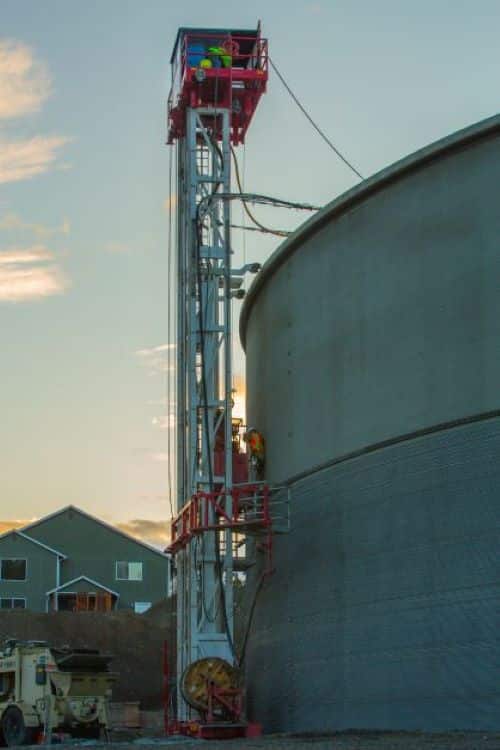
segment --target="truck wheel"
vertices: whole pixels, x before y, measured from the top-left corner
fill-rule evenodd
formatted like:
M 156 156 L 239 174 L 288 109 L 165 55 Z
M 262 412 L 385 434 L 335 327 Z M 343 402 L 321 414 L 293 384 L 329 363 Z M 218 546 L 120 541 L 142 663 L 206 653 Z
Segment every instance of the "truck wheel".
M 6 710 L 2 717 L 1 723 L 1 727 L 4 740 L 7 746 L 15 746 L 35 744 L 38 732 L 36 728 L 28 727 L 25 724 L 23 715 L 20 709 L 14 705 Z

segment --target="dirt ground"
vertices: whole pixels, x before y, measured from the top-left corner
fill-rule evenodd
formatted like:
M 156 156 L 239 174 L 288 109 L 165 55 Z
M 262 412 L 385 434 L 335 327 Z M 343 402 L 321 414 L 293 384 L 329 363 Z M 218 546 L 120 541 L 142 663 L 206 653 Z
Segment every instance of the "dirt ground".
M 42 614 L 20 611 L 0 612 L 0 641 L 7 637 L 22 639 L 46 639 L 53 645 L 93 646 L 116 656 L 111 668 L 120 674 L 113 697 L 117 701 L 141 701 L 142 705 L 155 719 L 142 734 L 148 733 L 156 722 L 158 731 L 151 732 L 157 736 L 138 736 L 142 732 L 118 734 L 111 743 L 113 750 L 160 750 L 164 747 L 188 750 L 199 747 L 204 741 L 160 737 L 161 723 L 156 714 L 161 705 L 162 671 L 162 650 L 165 637 L 171 638 L 173 629 L 172 607 L 160 604 L 145 615 L 135 615 L 131 612 L 116 612 L 105 615 L 90 613 L 64 613 Z M 500 732 L 461 732 L 439 733 L 351 731 L 324 736 L 302 736 L 271 735 L 255 740 L 227 740 L 223 742 L 212 741 L 207 746 L 209 750 L 345 750 L 500 750 Z M 109 750 L 110 745 L 87 741 L 78 747 L 90 746 L 96 750 Z M 58 750 L 75 750 L 75 743 L 57 745 Z
M 206 745 L 209 750 L 297 750 L 380 750 L 500 750 L 500 733 L 482 732 L 459 732 L 441 733 L 348 731 L 325 736 L 306 736 L 302 737 L 282 735 L 267 736 L 259 739 L 212 741 Z M 175 738 L 151 740 L 144 738 L 131 742 L 112 743 L 113 750 L 159 750 L 163 748 L 181 748 L 185 750 L 198 749 L 206 742 L 202 740 L 195 741 Z M 92 746 L 96 749 L 109 750 L 110 745 L 96 744 Z M 59 745 L 58 750 L 74 750 L 74 745 Z

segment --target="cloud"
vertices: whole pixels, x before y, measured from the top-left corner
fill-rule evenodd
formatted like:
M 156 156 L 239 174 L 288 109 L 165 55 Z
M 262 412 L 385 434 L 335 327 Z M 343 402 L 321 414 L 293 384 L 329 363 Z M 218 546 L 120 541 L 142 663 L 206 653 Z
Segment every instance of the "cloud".
M 130 251 L 130 247 L 124 243 L 116 242 L 109 242 L 104 245 L 105 252 L 116 253 L 114 254 L 126 253 Z
M 246 416 L 246 385 L 244 376 L 240 374 L 233 374 L 233 414 L 235 417 L 239 417 L 245 420 Z
M 30 47 L 17 41 L 3 39 L 0 43 L 0 119 L 10 119 L 39 111 L 42 105 L 51 93 L 51 81 L 46 66 L 35 58 Z
M 37 223 L 31 223 L 24 221 L 21 217 L 14 213 L 6 213 L 0 220 L 0 230 L 13 231 L 17 230 L 30 232 L 39 238 L 47 238 L 58 234 L 67 235 L 70 233 L 70 224 L 68 219 L 64 219 L 60 226 L 52 227 Z
M 0 251 L 0 302 L 20 302 L 40 299 L 62 293 L 68 289 L 70 282 L 56 261 L 54 254 L 42 246 L 33 246 L 29 248 L 10 248 L 6 250 Z
M 167 351 L 175 348 L 175 344 L 169 344 L 165 343 L 167 344 L 162 344 L 154 347 L 138 350 L 134 353 L 138 356 L 143 357 L 155 356 L 154 355 L 160 352 Z
M 175 428 L 176 424 L 176 418 L 174 414 L 164 414 L 152 418 L 151 423 L 153 426 L 157 427 L 162 430 L 171 429 Z
M 127 521 L 113 524 L 121 530 L 130 535 L 147 542 L 162 549 L 167 545 L 170 539 L 170 534 L 169 519 L 157 521 L 153 521 L 145 519 L 134 519 Z M 0 520 L 0 535 L 6 533 L 11 530 L 21 528 L 35 521 L 35 518 L 24 520 Z
M 37 519 L 30 519 L 28 520 L 14 520 L 0 521 L 0 534 L 4 534 L 11 530 L 21 528 L 32 522 Z
M 0 183 L 14 182 L 35 177 L 46 172 L 56 161 L 59 149 L 71 140 L 65 137 L 57 136 L 46 137 L 42 136 L 37 136 L 30 139 L 21 141 L 0 141 Z
M 177 206 L 178 200 L 178 198 L 176 194 L 172 194 L 164 201 L 163 206 L 164 209 L 167 213 L 174 210 Z
M 0 249 L 0 267 L 5 266 L 44 262 L 53 259 L 54 255 L 43 246 L 32 246 L 34 247 L 17 249 L 18 248 L 12 248 L 2 251 Z
M 169 454 L 166 452 L 159 452 L 151 454 L 151 456 L 152 460 L 156 462 L 168 462 L 169 460 Z
M 155 546 L 159 546 L 163 549 L 168 543 L 170 539 L 170 535 L 169 520 L 152 521 L 145 519 L 133 519 L 128 521 L 115 524 L 119 529 L 130 535 L 147 542 Z
M 38 111 L 51 92 L 51 81 L 45 65 L 35 59 L 31 48 L 19 42 L 10 40 L 0 40 L 0 121 L 27 115 Z M 36 136 L 32 138 L 15 141 L 4 137 L 0 139 L 0 183 L 14 182 L 27 179 L 46 172 L 49 168 L 56 165 L 58 150 L 71 139 L 61 136 Z
M 163 343 L 154 347 L 137 350 L 135 354 L 140 360 L 142 365 L 146 367 L 149 371 L 149 375 L 153 376 L 159 373 L 174 372 L 174 364 L 170 355 L 171 351 L 175 350 L 176 344 Z

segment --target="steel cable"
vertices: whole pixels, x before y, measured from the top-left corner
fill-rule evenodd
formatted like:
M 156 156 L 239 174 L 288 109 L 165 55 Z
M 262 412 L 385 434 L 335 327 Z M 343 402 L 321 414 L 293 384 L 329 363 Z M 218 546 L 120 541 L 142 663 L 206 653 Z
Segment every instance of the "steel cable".
M 173 520 L 174 514 L 172 498 L 172 464 L 171 449 L 172 445 L 171 434 L 171 415 L 172 407 L 171 390 L 172 386 L 171 365 L 172 361 L 171 352 L 171 348 L 173 343 L 171 314 L 172 300 L 170 296 L 173 289 L 172 279 L 173 275 L 173 251 L 172 234 L 173 236 L 172 203 L 173 163 L 172 149 L 170 150 L 169 169 L 169 200 L 168 244 L 167 287 L 169 291 L 169 296 L 167 308 L 167 357 L 166 390 L 167 430 L 167 469 L 168 495 L 171 517 Z
M 269 62 L 281 82 L 293 100 L 313 127 L 323 140 L 331 149 L 351 170 L 359 179 L 364 180 L 364 177 L 331 141 L 317 124 L 294 93 L 278 69 L 273 60 L 269 57 Z

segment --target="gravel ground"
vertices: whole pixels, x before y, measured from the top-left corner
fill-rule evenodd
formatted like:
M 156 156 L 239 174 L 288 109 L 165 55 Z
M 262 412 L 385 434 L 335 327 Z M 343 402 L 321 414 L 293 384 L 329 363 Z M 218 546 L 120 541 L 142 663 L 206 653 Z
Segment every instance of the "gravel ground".
M 215 741 L 210 741 L 207 745 L 208 750 L 298 750 L 302 748 L 309 750 L 500 750 L 500 733 L 482 732 L 463 732 L 435 733 L 350 731 L 324 736 L 307 736 L 301 737 L 285 735 L 266 736 L 259 739 Z M 142 738 L 131 742 L 111 743 L 113 750 L 159 750 L 164 747 L 169 748 L 180 748 L 184 750 L 198 749 L 206 742 L 202 740 L 188 740 L 183 738 L 155 739 Z M 79 747 L 91 746 L 95 750 L 110 750 L 110 744 L 89 743 L 79 743 Z M 57 745 L 57 750 L 75 750 L 75 744 L 67 745 Z

